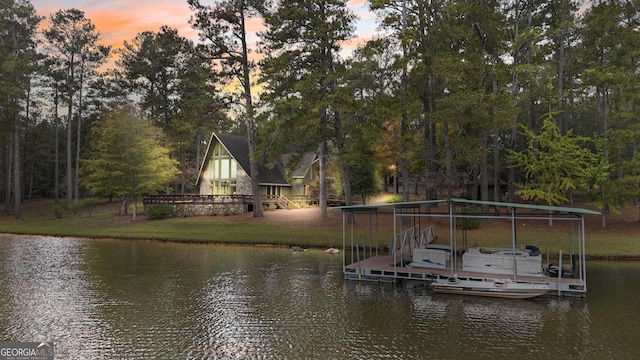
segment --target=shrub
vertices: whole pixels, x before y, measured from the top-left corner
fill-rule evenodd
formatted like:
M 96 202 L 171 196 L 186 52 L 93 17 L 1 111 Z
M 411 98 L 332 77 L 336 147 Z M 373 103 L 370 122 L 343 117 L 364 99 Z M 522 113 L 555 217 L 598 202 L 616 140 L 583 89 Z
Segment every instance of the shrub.
M 162 219 L 166 218 L 171 217 L 173 212 L 173 208 L 171 205 L 165 204 L 161 204 L 159 205 L 153 206 L 148 208 L 147 213 L 147 218 L 150 219 Z
M 388 196 L 385 200 L 385 203 L 396 203 L 403 202 L 403 197 L 400 195 L 390 195 L 392 196 Z
M 472 200 L 472 198 L 471 193 L 467 191 L 462 191 L 458 197 L 463 199 Z
M 469 230 L 474 229 L 478 229 L 481 224 L 481 218 L 456 218 L 456 228 Z M 463 210 L 458 209 L 456 212 L 457 215 L 475 215 L 479 214 L 479 211 L 471 208 L 467 208 Z
M 66 205 L 60 202 L 56 203 L 54 203 L 53 207 L 53 211 L 55 218 L 59 219 L 63 217 L 64 214 L 67 209 Z

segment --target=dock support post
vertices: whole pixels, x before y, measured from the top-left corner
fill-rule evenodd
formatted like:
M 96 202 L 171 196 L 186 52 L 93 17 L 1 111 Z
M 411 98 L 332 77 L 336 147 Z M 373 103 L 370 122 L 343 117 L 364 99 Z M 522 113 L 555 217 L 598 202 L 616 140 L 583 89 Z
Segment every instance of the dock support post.
M 561 249 L 559 252 L 559 265 L 558 274 L 557 291 L 557 295 L 560 296 L 561 296 L 561 288 L 560 288 L 562 273 L 562 260 L 563 256 L 562 251 Z
M 356 248 L 356 255 L 358 266 L 358 280 L 361 281 L 362 279 L 362 271 L 360 263 L 359 254 L 359 246 L 356 242 L 355 246 Z

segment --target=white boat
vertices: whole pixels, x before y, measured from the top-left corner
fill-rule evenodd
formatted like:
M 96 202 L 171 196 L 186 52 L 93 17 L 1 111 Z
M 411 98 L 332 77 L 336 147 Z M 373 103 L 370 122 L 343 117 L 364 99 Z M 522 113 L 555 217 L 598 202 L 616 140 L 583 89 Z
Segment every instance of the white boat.
M 538 248 L 531 246 L 527 246 L 523 249 L 518 247 L 514 249 L 510 246 L 492 248 L 484 247 L 474 247 L 470 248 L 462 255 L 463 271 L 479 272 L 484 273 L 514 275 L 514 263 L 517 270 L 516 275 L 539 276 L 543 276 L 542 257 Z
M 471 279 L 463 280 L 454 275 L 454 276 L 435 282 L 430 285 L 434 292 L 441 293 L 482 296 L 502 298 L 521 299 L 531 298 L 546 294 L 550 289 L 548 284 L 541 283 L 517 282 L 507 279 Z
M 408 266 L 415 267 L 441 269 L 447 269 L 451 259 L 451 249 L 449 246 L 433 245 L 428 245 L 412 249 L 412 259 Z

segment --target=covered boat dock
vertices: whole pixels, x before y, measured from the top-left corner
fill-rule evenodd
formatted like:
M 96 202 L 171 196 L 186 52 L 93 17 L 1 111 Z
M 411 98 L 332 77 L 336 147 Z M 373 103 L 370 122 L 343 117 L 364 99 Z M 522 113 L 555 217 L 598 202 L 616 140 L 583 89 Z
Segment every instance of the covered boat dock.
M 596 211 L 580 208 L 459 199 L 441 200 L 365 205 L 341 207 L 343 219 L 343 271 L 345 279 L 362 281 L 395 282 L 406 280 L 421 281 L 428 283 L 444 282 L 453 277 L 466 281 L 483 282 L 507 279 L 514 282 L 533 285 L 546 284 L 549 288 L 549 294 L 561 296 L 586 296 L 587 291 L 585 221 L 586 215 L 600 215 Z M 567 239 L 568 253 L 559 252 L 555 263 L 551 263 L 547 252 L 545 265 L 538 277 L 518 274 L 515 256 L 512 264 L 513 272 L 498 274 L 490 272 L 468 271 L 463 266 L 460 255 L 467 251 L 467 231 L 463 221 L 484 221 L 498 219 L 509 221 L 511 225 L 511 241 L 509 245 L 514 251 L 521 246 L 516 239 L 516 222 L 523 220 L 547 221 L 554 224 L 553 229 L 560 229 L 557 225 L 568 224 Z M 415 249 L 434 249 L 441 259 L 423 267 L 412 265 Z M 448 219 L 448 244 L 444 244 L 442 238 L 436 246 L 435 226 L 427 222 L 439 221 L 446 224 Z M 380 216 L 392 216 L 392 233 L 391 239 L 379 240 L 379 233 L 389 233 L 389 229 L 380 230 Z M 493 213 L 481 213 L 475 210 L 483 205 L 501 210 Z M 360 222 L 368 217 L 368 229 L 362 224 L 355 225 L 356 214 Z M 442 254 L 447 254 L 446 259 L 442 261 Z M 479 229 L 472 231 L 483 232 Z

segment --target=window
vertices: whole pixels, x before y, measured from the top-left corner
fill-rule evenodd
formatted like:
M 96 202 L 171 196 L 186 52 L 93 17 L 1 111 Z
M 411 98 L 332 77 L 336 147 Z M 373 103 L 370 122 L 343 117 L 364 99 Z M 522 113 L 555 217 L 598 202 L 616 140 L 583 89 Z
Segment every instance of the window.
M 230 194 L 228 195 L 236 194 L 237 188 L 236 181 L 234 180 L 225 181 L 227 180 L 220 181 L 214 180 L 211 182 L 212 190 L 213 194 Z
M 220 171 L 219 178 L 222 179 L 229 179 L 230 177 L 230 164 L 231 160 L 228 158 L 221 158 L 220 161 Z
M 266 185 L 266 195 L 280 195 L 281 193 L 281 187 L 279 186 L 268 185 L 267 187 Z
M 209 165 L 209 173 L 211 181 L 213 194 L 232 194 L 236 193 L 237 163 L 233 157 L 228 153 L 220 143 L 217 143 L 214 147 Z

